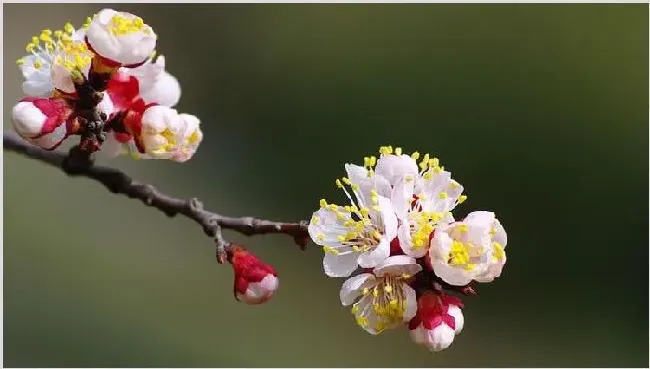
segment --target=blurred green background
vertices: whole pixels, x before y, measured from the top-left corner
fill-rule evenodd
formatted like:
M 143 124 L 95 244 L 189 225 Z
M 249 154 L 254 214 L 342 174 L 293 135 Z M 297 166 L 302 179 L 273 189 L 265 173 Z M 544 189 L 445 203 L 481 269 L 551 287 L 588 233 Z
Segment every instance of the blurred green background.
M 456 215 L 483 208 L 495 211 L 509 232 L 508 263 L 501 280 L 479 287 L 480 296 L 466 299 L 466 327 L 450 349 L 434 355 L 412 344 L 405 329 L 372 337 L 361 330 L 337 299 L 341 280 L 327 279 L 321 269 L 322 251 L 315 246 L 302 253 L 285 236 L 250 237 L 227 233 L 229 240 L 244 241 L 255 253 L 278 268 L 282 282 L 278 294 L 268 305 L 246 306 L 232 299 L 232 269 L 216 264 L 212 244 L 196 225 L 184 219 L 169 219 L 135 201 L 112 195 L 94 182 L 68 179 L 55 169 L 10 153 L 4 154 L 4 366 L 642 366 L 648 366 L 648 196 L 648 5 L 446 5 L 187 5 L 121 4 L 113 7 L 140 15 L 159 33 L 159 53 L 166 55 L 168 69 L 181 80 L 184 90 L 178 109 L 201 117 L 206 138 L 196 157 L 186 164 L 119 159 L 109 163 L 176 196 L 203 198 L 207 207 L 231 215 L 251 215 L 281 220 L 307 219 L 321 198 L 343 200 L 332 181 L 343 174 L 344 162 L 358 162 L 384 144 L 435 154 L 465 187 L 469 198 Z M 70 19 L 76 25 L 105 5 L 5 4 L 4 9 L 4 129 L 10 128 L 9 109 L 21 95 L 21 76 L 13 61 L 23 55 L 25 43 L 43 28 L 57 28 Z

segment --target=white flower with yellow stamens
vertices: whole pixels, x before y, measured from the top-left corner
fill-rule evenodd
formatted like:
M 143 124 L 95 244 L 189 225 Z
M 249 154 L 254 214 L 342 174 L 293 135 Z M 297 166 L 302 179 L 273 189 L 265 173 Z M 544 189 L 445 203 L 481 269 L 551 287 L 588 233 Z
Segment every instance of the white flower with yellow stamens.
M 23 86 L 24 93 L 31 96 L 40 97 L 47 97 L 52 96 L 55 86 L 53 79 L 53 66 L 57 57 L 60 56 L 66 60 L 70 59 L 87 71 L 87 67 L 89 66 L 87 57 L 92 55 L 86 52 L 87 48 L 80 53 L 78 52 L 86 46 L 81 46 L 77 42 L 83 40 L 83 36 L 70 23 L 66 23 L 63 30 L 58 30 L 52 31 L 48 29 L 44 30 L 37 36 L 32 37 L 31 41 L 26 46 L 26 50 L 29 54 L 18 60 L 17 63 L 25 79 Z M 74 55 L 78 53 L 81 58 L 79 61 Z M 61 74 L 57 72 L 57 78 Z
M 104 9 L 93 16 L 86 32 L 86 38 L 93 51 L 106 61 L 106 65 L 117 66 L 121 65 L 126 66 L 138 65 L 146 61 L 155 49 L 157 36 L 149 25 L 145 24 L 141 17 L 125 12 L 118 12 L 112 9 Z
M 401 148 L 397 148 L 393 151 L 392 146 L 385 146 L 379 149 L 381 154 L 375 169 L 375 174 L 388 178 L 392 185 L 391 200 L 400 223 L 398 234 L 399 245 L 404 253 L 415 258 L 423 257 L 427 251 L 431 234 L 439 224 L 445 224 L 454 221 L 451 212 L 455 206 L 466 200 L 466 196 L 462 195 L 463 187 L 451 178 L 451 174 L 441 167 L 437 158 L 430 158 L 429 154 L 425 154 L 419 165 L 419 172 L 417 161 L 420 155 L 416 152 L 410 156 L 402 154 Z
M 141 121 L 141 128 L 140 133 L 134 133 L 144 151 L 143 153 L 133 152 L 131 153 L 143 159 L 171 159 L 180 148 L 185 128 L 185 121 L 181 118 L 176 110 L 165 106 L 158 105 L 150 107 L 144 111 Z
M 478 211 L 469 214 L 464 220 L 438 227 L 431 241 L 429 252 L 430 263 L 435 274 L 450 285 L 463 286 L 474 280 L 478 282 L 488 282 L 499 276 L 506 260 L 504 250 L 507 240 L 506 232 L 492 212 Z
M 309 235 L 315 243 L 322 246 L 325 253 L 323 264 L 325 273 L 331 277 L 349 277 L 358 266 L 364 268 L 371 268 L 376 266 L 390 255 L 390 242 L 397 234 L 397 219 L 389 199 L 377 195 L 375 191 L 371 189 L 370 203 L 365 205 L 359 194 L 360 189 L 357 185 L 351 184 L 350 179 L 336 180 L 338 186 L 343 189 L 352 203 L 347 206 L 340 206 L 321 200 L 321 209 L 314 213 L 308 227 Z M 343 183 L 349 185 L 356 196 L 356 203 L 345 188 Z
M 376 266 L 371 273 L 364 273 L 348 279 L 344 283 L 340 292 L 341 303 L 345 306 L 353 305 L 352 310 L 358 324 L 368 332 L 374 335 L 408 322 L 416 315 L 417 307 L 416 293 L 407 283 L 412 277 L 422 269 L 413 258 L 403 255 L 389 257 Z

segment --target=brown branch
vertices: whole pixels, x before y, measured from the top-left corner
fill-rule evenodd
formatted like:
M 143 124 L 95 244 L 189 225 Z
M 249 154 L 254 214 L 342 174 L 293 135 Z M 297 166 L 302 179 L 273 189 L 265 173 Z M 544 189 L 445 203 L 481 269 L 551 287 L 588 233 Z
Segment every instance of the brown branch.
M 117 169 L 93 165 L 93 161 L 76 146 L 67 154 L 59 152 L 43 150 L 26 142 L 14 133 L 4 131 L 3 136 L 4 149 L 15 152 L 58 168 L 71 177 L 85 177 L 101 183 L 111 192 L 117 194 L 122 194 L 130 198 L 141 200 L 145 205 L 153 207 L 171 217 L 181 214 L 201 225 L 205 233 L 214 240 L 217 247 L 217 259 L 223 263 L 227 244 L 221 236 L 221 229 L 229 229 L 248 236 L 267 234 L 285 234 L 291 236 L 303 250 L 309 241 L 309 236 L 307 230 L 307 222 L 303 221 L 298 223 L 286 223 L 260 219 L 252 217 L 229 217 L 203 209 L 203 205 L 198 199 L 194 198 L 187 200 L 176 198 L 161 192 L 152 185 L 139 182 Z

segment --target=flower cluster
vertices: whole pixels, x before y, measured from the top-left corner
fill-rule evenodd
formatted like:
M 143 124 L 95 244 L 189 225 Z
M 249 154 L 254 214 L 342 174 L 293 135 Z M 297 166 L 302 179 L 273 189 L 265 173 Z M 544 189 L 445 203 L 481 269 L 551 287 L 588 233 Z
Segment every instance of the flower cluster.
M 73 135 L 85 136 L 94 129 L 99 131 L 91 152 L 98 151 L 109 157 L 125 154 L 144 159 L 165 159 L 181 162 L 190 160 L 203 138 L 199 119 L 193 115 L 181 114 L 173 108 L 179 102 L 181 90 L 178 80 L 165 70 L 165 57 L 155 55 L 157 35 L 139 16 L 110 9 L 103 9 L 85 22 L 79 30 L 68 22 L 61 30 L 46 29 L 30 40 L 26 47 L 27 55 L 16 62 L 24 75 L 23 91 L 27 96 L 15 105 L 11 114 L 14 130 L 25 140 L 46 150 L 54 150 L 67 138 Z
M 455 220 L 451 211 L 467 199 L 460 184 L 440 164 L 439 160 L 427 154 L 422 156 L 417 152 L 406 156 L 400 147 L 384 146 L 379 149 L 379 158 L 372 156 L 364 158 L 364 165 L 345 164 L 347 176 L 336 180 L 336 186 L 342 190 L 349 201 L 348 205 L 341 206 L 320 200 L 320 209 L 313 213 L 308 229 L 311 239 L 324 249 L 323 268 L 329 277 L 349 277 L 342 285 L 339 298 L 344 306 L 352 305 L 352 311 L 358 324 L 372 335 L 401 326 L 408 327 L 415 342 L 436 351 L 447 348 L 464 325 L 461 299 L 446 293 L 450 290 L 459 292 L 472 290 L 470 284 L 476 282 L 490 282 L 500 275 L 506 260 L 504 249 L 507 241 L 505 230 L 492 212 L 480 211 L 470 213 L 462 220 Z

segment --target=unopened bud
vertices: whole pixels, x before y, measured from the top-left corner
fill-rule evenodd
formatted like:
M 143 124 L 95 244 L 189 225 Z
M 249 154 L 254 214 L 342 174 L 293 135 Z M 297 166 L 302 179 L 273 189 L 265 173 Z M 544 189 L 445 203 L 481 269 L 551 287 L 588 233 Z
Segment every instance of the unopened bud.
M 453 342 L 456 334 L 460 333 L 464 324 L 464 318 L 461 311 L 462 303 L 458 298 L 451 296 L 427 292 L 418 298 L 418 308 L 416 316 L 409 323 L 409 328 L 411 337 L 415 343 L 426 347 L 431 351 L 440 351 L 449 347 Z
M 63 140 L 68 137 L 69 133 L 67 121 L 72 112 L 72 110 L 64 100 L 59 98 L 25 98 L 14 106 L 12 112 L 12 121 L 14 129 L 19 135 L 33 144 L 47 150 L 52 150 L 59 146 Z
M 276 272 L 272 266 L 264 263 L 255 256 L 242 247 L 237 245 L 232 245 L 228 251 L 228 258 L 233 268 L 235 280 L 234 281 L 234 295 L 237 300 L 249 304 L 260 304 L 266 302 L 273 296 L 279 285 L 279 280 Z

